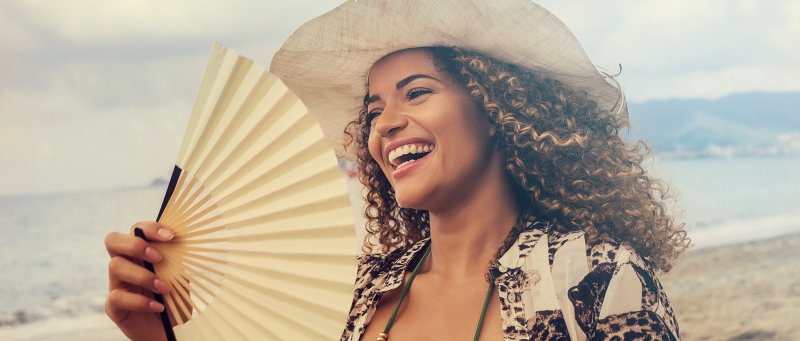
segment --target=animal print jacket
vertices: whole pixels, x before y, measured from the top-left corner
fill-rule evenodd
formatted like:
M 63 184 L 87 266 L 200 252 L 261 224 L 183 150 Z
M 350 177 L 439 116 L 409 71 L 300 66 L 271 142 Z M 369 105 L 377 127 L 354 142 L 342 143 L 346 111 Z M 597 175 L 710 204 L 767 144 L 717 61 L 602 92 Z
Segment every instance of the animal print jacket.
M 498 290 L 505 340 L 679 340 L 679 331 L 677 322 L 664 291 L 649 262 L 637 255 L 631 247 L 608 238 L 587 243 L 583 232 L 559 233 L 544 223 L 534 223 L 520 234 L 515 244 L 490 269 Z M 374 313 L 382 294 L 400 286 L 410 262 L 430 242 L 426 238 L 406 248 L 401 248 L 388 253 L 359 256 L 359 265 L 354 298 L 346 327 L 341 337 L 342 341 L 358 341 Z

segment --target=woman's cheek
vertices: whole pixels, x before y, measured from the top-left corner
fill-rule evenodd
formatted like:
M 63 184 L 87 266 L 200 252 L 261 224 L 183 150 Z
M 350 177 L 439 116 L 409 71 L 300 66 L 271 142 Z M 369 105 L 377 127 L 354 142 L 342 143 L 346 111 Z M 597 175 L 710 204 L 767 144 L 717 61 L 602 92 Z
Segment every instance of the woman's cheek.
M 374 138 L 372 134 L 370 134 L 368 138 L 368 145 L 367 145 L 370 155 L 373 159 L 374 161 L 380 165 L 382 164 L 381 159 L 379 142 L 374 140 Z

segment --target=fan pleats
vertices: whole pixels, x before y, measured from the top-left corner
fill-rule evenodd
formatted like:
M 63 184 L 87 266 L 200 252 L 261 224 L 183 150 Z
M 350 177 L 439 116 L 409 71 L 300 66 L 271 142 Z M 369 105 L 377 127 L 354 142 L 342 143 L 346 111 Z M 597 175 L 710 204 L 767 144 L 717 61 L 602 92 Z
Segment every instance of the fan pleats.
M 180 174 L 159 220 L 176 234 L 172 242 L 154 243 L 165 259 L 155 265 L 155 272 L 173 288 L 164 298 L 178 340 L 281 340 L 336 339 L 342 330 L 352 296 L 357 245 L 353 219 L 343 174 L 320 128 L 299 100 L 275 77 L 253 62 L 220 45 L 215 45 L 195 102 L 176 164 Z

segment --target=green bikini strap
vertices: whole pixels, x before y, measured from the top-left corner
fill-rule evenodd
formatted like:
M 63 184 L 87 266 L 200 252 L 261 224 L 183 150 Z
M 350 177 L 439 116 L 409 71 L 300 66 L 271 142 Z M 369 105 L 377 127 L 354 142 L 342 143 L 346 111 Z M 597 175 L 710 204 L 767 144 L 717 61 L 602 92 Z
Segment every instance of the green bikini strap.
M 421 269 L 422 265 L 429 254 L 431 250 L 431 246 L 429 245 L 426 250 L 423 256 L 415 267 L 409 279 L 405 284 L 398 302 L 383 331 L 383 335 L 387 334 L 394 322 L 397 314 L 402 303 L 410 288 L 412 282 L 419 271 Z
M 385 341 L 388 337 L 388 333 L 395 320 L 400 307 L 410 288 L 411 284 L 431 251 L 431 246 L 429 245 L 419 262 L 418 262 L 408 280 L 404 286 L 399 299 L 382 333 L 379 334 L 378 341 Z M 478 341 L 480 335 L 490 299 L 494 288 L 494 282 L 490 280 L 490 284 L 484 300 L 480 316 L 476 329 L 473 340 Z

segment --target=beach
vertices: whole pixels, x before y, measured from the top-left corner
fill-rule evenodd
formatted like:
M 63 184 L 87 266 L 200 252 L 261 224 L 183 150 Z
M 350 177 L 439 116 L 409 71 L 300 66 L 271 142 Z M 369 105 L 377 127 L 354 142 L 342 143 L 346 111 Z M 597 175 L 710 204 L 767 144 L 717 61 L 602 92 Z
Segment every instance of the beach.
M 800 340 L 800 323 L 796 323 L 800 315 L 800 233 L 763 240 L 699 249 L 691 249 L 682 256 L 670 273 L 659 275 L 678 318 L 682 340 Z M 0 328 L 0 338 L 7 340 L 47 341 L 64 340 L 125 340 L 124 336 L 103 316 L 78 319 L 49 333 L 35 323 L 12 330 L 13 334 L 3 334 Z
M 800 233 L 763 240 L 688 251 L 681 257 L 671 272 L 660 276 L 678 320 L 682 338 L 686 340 L 800 340 L 800 284 Z

